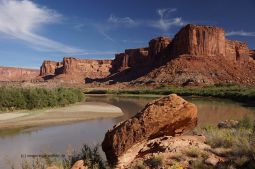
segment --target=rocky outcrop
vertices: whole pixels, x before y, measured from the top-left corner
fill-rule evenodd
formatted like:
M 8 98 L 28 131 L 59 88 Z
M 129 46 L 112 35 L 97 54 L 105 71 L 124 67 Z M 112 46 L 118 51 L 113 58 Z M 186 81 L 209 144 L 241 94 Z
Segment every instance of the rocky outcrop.
M 249 53 L 250 57 L 254 59 L 255 61 L 255 50 L 250 50 Z
M 142 66 L 148 66 L 151 64 L 151 60 L 148 55 L 148 48 L 138 48 L 136 49 L 127 49 L 126 48 L 125 53 L 120 53 L 115 55 L 115 59 L 113 61 L 113 67 L 111 72 L 113 73 L 124 70 L 124 69 Z
M 172 56 L 177 56 L 185 54 L 191 55 L 206 56 L 215 56 L 220 57 L 225 56 L 225 37 L 224 30 L 220 28 L 216 27 L 208 26 L 203 26 L 193 25 L 189 24 L 181 29 L 175 36 L 172 42 L 171 53 Z
M 103 150 L 106 154 L 108 161 L 112 164 L 116 164 L 118 161 L 118 157 L 120 156 L 137 143 L 147 140 L 163 136 L 175 136 L 180 135 L 192 129 L 196 126 L 197 122 L 197 109 L 195 105 L 188 102 L 183 99 L 175 94 L 170 95 L 154 101 L 146 105 L 144 109 L 142 110 L 129 120 L 122 122 L 114 127 L 106 133 L 102 146 Z
M 63 64 L 62 62 L 48 61 L 44 61 L 40 69 L 40 76 L 55 75 L 53 74 L 61 73 L 62 71 Z
M 149 46 L 149 55 L 151 59 L 151 63 L 154 64 L 158 65 L 163 64 L 164 61 L 168 60 L 169 55 L 170 51 L 171 38 L 167 37 L 158 37 L 151 40 L 150 39 Z
M 83 59 L 79 59 L 71 57 L 65 57 L 62 62 L 46 61 L 44 61 L 40 69 L 40 76 L 44 77 L 48 77 L 49 75 L 53 78 L 57 77 L 59 75 L 63 75 L 59 78 L 65 80 L 76 79 L 80 80 L 84 82 L 85 77 L 90 78 L 102 78 L 107 76 L 110 74 L 110 70 L 112 66 L 112 60 L 103 60 Z
M 69 57 L 67 59 L 67 57 L 63 59 L 63 73 L 66 74 L 81 74 L 86 76 L 87 77 L 93 77 L 95 78 L 104 77 L 108 76 L 110 72 L 109 71 L 111 67 L 111 60 L 96 60 L 90 59 L 92 60 L 86 59 L 80 59 Z
M 250 51 L 247 44 L 239 41 L 227 40 L 226 41 L 226 57 L 230 59 L 230 60 L 239 61 L 249 61 L 250 55 Z
M 116 168 L 121 168 L 125 169 L 134 168 L 140 168 L 137 166 L 144 166 L 144 168 L 194 168 L 194 161 L 198 161 L 200 157 L 203 158 L 208 165 L 202 166 L 210 168 L 224 161 L 225 159 L 212 152 L 213 148 L 206 144 L 206 140 L 205 136 L 199 135 L 201 136 L 195 135 L 182 135 L 184 136 L 174 137 L 168 136 L 160 137 L 150 140 L 143 142 L 137 144 L 119 158 L 120 162 Z M 161 163 L 157 163 L 155 167 L 152 159 L 161 160 Z M 203 155 L 203 157 L 198 156 Z
M 5 82 L 15 82 L 30 81 L 38 76 L 39 76 L 39 70 L 33 69 L 20 68 L 10 67 L 0 67 L 0 81 Z

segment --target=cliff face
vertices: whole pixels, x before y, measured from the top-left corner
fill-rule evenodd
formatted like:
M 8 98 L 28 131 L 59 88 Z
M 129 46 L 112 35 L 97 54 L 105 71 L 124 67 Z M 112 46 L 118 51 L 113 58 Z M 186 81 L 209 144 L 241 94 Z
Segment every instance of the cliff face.
M 40 76 L 45 77 L 52 76 L 52 78 L 62 74 L 61 78 L 65 80 L 70 80 L 70 79 L 74 80 L 77 79 L 78 81 L 82 80 L 86 77 L 87 78 L 102 78 L 108 76 L 110 73 L 110 69 L 112 66 L 112 60 L 98 60 L 80 59 L 69 57 L 65 57 L 62 62 L 46 61 L 44 61 L 40 69 Z
M 150 63 L 150 59 L 148 55 L 148 48 L 138 48 L 136 49 L 126 49 L 124 53 L 120 53 L 115 55 L 115 59 L 114 59 L 112 64 L 113 66 L 112 71 L 113 73 L 116 72 L 129 68 L 141 66 L 148 66 Z
M 110 60 L 95 60 L 83 59 L 79 59 L 68 57 L 70 58 L 64 58 L 63 63 L 63 73 L 66 74 L 81 74 L 87 76 L 85 77 L 94 78 L 100 78 L 108 76 L 110 72 L 109 71 L 111 67 L 112 61 Z
M 41 68 L 41 76 L 53 74 L 53 78 L 58 77 L 61 79 L 89 79 L 89 82 L 106 82 L 110 80 L 114 82 L 122 82 L 147 83 L 147 82 L 184 84 L 189 81 L 201 84 L 209 84 L 222 82 L 251 84 L 255 84 L 255 78 L 252 74 L 255 70 L 255 52 L 249 49 L 247 44 L 242 42 L 225 39 L 225 34 L 223 29 L 217 27 L 193 25 L 189 24 L 180 30 L 173 39 L 166 37 L 158 37 L 149 41 L 148 47 L 133 49 L 127 49 L 122 53 L 116 54 L 114 60 L 94 60 L 70 58 L 64 58 L 62 62 L 55 62 L 45 61 Z
M 250 57 L 254 59 L 255 61 L 255 50 L 250 50 L 249 53 Z
M 176 56 L 178 56 L 184 54 L 194 55 L 213 56 L 225 56 L 225 37 L 224 30 L 220 28 L 208 26 L 199 26 L 191 25 L 189 24 L 180 30 L 173 39 L 171 51 L 171 55 Z
M 247 60 L 248 62 L 250 55 L 250 51 L 247 44 L 239 41 L 227 40 L 226 43 L 226 56 L 230 59 L 236 61 L 243 61 Z
M 40 69 L 40 76 L 53 75 L 58 72 L 62 72 L 61 71 L 57 71 L 62 68 L 63 64 L 62 62 L 48 61 L 44 61 Z
M 20 68 L 8 67 L 0 67 L 0 81 L 9 82 L 13 82 L 30 81 L 35 78 L 39 75 L 39 70 L 31 69 Z

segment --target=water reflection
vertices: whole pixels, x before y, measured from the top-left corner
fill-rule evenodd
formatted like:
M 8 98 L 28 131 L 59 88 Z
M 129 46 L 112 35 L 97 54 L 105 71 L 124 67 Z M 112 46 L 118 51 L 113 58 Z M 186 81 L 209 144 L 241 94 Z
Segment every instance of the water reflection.
M 114 125 L 133 116 L 137 112 L 138 112 L 149 102 L 157 98 L 155 97 L 137 97 L 115 96 L 91 96 L 87 97 L 87 101 L 99 102 L 103 102 L 111 104 L 121 108 L 124 113 L 123 116 L 115 118 L 103 118 L 65 125 L 62 125 L 50 127 L 45 127 L 38 129 L 33 129 L 28 132 L 24 132 L 14 133 L 10 136 L 0 137 L 0 168 L 10 168 L 6 166 L 6 158 L 16 163 L 20 163 L 20 154 L 39 154 L 43 152 L 54 153 L 65 153 L 69 146 L 79 150 L 83 144 L 95 145 L 102 142 L 105 132 Z M 239 119 L 245 115 L 255 116 L 255 109 L 241 106 L 241 104 L 227 100 L 208 98 L 192 98 L 188 97 L 187 100 L 196 104 L 199 112 L 198 116 L 198 121 L 199 125 L 210 124 L 214 124 L 222 120 L 229 119 Z

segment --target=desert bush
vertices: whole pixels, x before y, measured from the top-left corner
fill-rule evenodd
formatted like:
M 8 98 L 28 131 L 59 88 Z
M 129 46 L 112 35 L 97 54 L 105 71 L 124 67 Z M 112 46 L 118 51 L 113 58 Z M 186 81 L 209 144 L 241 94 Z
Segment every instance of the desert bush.
M 84 95 L 81 91 L 77 89 L 65 88 L 47 89 L 43 88 L 26 88 L 4 87 L 0 87 L 0 110 L 5 110 L 26 109 L 38 109 L 48 107 L 63 106 L 77 102 L 82 101 L 84 97 Z
M 131 168 L 134 169 L 146 169 L 146 167 L 143 161 L 140 160 L 136 162 L 136 164 Z
M 82 151 L 77 152 L 73 152 L 71 156 L 67 157 L 64 161 L 65 166 L 69 166 L 71 167 L 75 162 L 79 160 L 83 160 L 85 164 L 88 168 L 95 169 L 106 169 L 106 165 L 101 156 L 100 155 L 98 150 L 99 146 L 95 146 L 94 148 L 90 148 L 88 145 L 84 144 L 81 150 Z
M 145 161 L 146 164 L 152 168 L 159 168 L 163 165 L 163 161 L 162 157 L 157 155 L 158 156 L 155 155 Z
M 195 147 L 193 147 L 189 148 L 186 152 L 186 155 L 190 157 L 196 158 L 200 156 L 201 154 L 200 150 L 199 149 Z
M 207 139 L 206 143 L 210 145 L 213 148 L 228 148 L 229 150 L 223 155 L 227 158 L 232 162 L 233 166 L 235 166 L 238 168 L 246 164 L 244 163 L 249 163 L 255 161 L 255 134 L 253 131 L 254 122 L 252 118 L 245 116 L 240 121 L 238 126 L 234 128 L 223 128 L 223 129 L 212 126 L 207 126 L 202 129 L 202 134 L 204 134 L 205 135 Z

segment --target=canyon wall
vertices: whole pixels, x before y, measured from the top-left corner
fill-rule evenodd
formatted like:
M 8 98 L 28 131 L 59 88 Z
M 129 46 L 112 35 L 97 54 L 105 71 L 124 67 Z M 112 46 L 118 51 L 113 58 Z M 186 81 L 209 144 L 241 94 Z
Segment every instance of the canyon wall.
M 171 55 L 176 56 L 182 55 L 184 54 L 193 55 L 214 56 L 225 56 L 225 37 L 224 30 L 220 28 L 209 26 L 201 26 L 193 25 L 189 24 L 181 29 L 175 36 L 172 42 L 171 53 Z
M 39 75 L 39 70 L 31 69 L 22 68 L 8 67 L 0 67 L 0 81 L 5 82 L 14 82 L 30 81 L 35 78 Z
M 58 62 L 46 61 L 42 64 L 40 74 L 43 77 L 49 75 L 53 75 L 52 78 L 57 77 L 61 77 L 65 74 L 66 79 L 87 79 L 91 82 L 95 81 L 100 82 L 105 82 L 111 80 L 115 82 L 129 82 L 147 74 L 151 71 L 167 64 L 175 59 L 184 58 L 189 59 L 189 65 L 195 65 L 202 59 L 204 64 L 211 62 L 214 59 L 221 64 L 226 66 L 231 63 L 230 73 L 226 73 L 230 77 L 229 81 L 231 81 L 231 77 L 235 74 L 234 70 L 238 63 L 244 63 L 251 64 L 247 67 L 253 67 L 246 70 L 252 70 L 254 66 L 255 51 L 249 49 L 247 44 L 242 42 L 225 39 L 225 34 L 223 29 L 219 27 L 195 25 L 188 24 L 179 31 L 172 39 L 168 37 L 158 37 L 150 40 L 147 47 L 132 49 L 127 49 L 122 53 L 116 54 L 114 60 L 99 60 L 79 59 L 68 57 L 64 58 L 62 62 Z M 210 74 L 214 75 L 221 71 L 220 67 L 212 71 Z M 206 69 L 202 69 L 203 74 L 207 74 Z M 189 78 L 191 75 L 193 70 L 189 70 Z M 169 71 L 174 71 L 181 72 L 174 69 Z M 169 72 L 165 72 L 165 76 L 167 76 Z M 180 65 L 181 69 L 182 69 L 184 65 Z M 209 65 L 213 69 L 214 65 Z M 213 80 L 205 80 L 210 82 Z M 242 71 L 243 67 L 239 69 Z
M 249 53 L 250 51 L 247 44 L 239 41 L 231 40 L 226 40 L 226 55 L 229 59 L 237 61 L 243 61 L 247 60 L 248 62 L 250 55 Z
M 79 59 L 71 57 L 65 57 L 62 62 L 46 61 L 44 61 L 40 69 L 40 76 L 44 77 L 51 76 L 53 77 L 61 74 L 66 75 L 65 77 L 69 76 L 71 80 L 77 78 L 82 79 L 83 77 L 94 78 L 102 78 L 107 76 L 110 74 L 110 70 L 112 66 L 112 60 L 103 60 L 83 59 Z
M 63 67 L 63 63 L 62 62 L 48 61 L 44 61 L 40 69 L 40 76 L 53 75 L 59 73 L 57 72 L 61 73 L 62 72 L 61 68 Z

